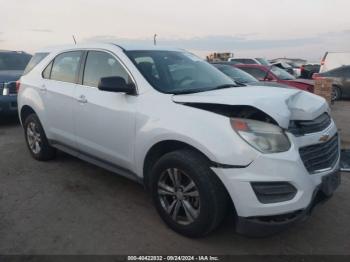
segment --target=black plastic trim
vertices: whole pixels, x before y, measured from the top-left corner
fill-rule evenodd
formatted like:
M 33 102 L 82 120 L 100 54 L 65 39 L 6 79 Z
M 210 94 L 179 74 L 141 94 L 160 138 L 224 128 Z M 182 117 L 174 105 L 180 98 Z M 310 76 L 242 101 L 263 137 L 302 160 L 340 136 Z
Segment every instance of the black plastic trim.
M 55 140 L 49 140 L 50 145 L 51 145 L 74 156 L 91 163 L 101 167 L 109 170 L 112 172 L 117 174 L 128 178 L 141 184 L 143 184 L 143 182 L 142 178 L 139 178 L 135 173 L 130 170 L 110 162 L 100 158 L 84 152 L 71 146 L 65 144 Z
M 314 190 L 312 198 L 309 204 L 305 209 L 295 210 L 288 213 L 276 215 L 268 216 L 246 217 L 237 217 L 235 226 L 236 228 L 236 232 L 242 235 L 250 237 L 265 237 L 273 235 L 287 229 L 294 224 L 301 222 L 307 219 L 311 214 L 315 207 L 315 206 L 328 200 L 332 197 L 332 194 L 328 194 L 323 192 L 324 188 L 324 184 L 322 183 Z M 324 177 L 335 175 L 337 176 L 341 174 L 337 171 Z

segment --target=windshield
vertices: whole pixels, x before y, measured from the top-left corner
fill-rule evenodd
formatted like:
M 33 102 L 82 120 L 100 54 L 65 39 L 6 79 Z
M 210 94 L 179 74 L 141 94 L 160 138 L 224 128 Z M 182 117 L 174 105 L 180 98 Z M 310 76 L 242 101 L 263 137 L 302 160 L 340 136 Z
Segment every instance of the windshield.
M 192 54 L 186 52 L 174 51 L 127 51 L 125 52 L 148 82 L 157 90 L 163 93 L 168 93 L 175 94 L 200 92 L 229 87 L 236 86 L 235 82 L 224 74 L 208 63 Z
M 271 68 L 271 72 L 279 79 L 282 80 L 292 80 L 297 79 L 294 76 L 290 74 L 286 71 L 276 66 L 272 66 Z
M 12 52 L 1 53 L 0 51 L 0 70 L 24 70 L 26 66 L 31 58 L 29 54 Z
M 222 72 L 231 78 L 235 81 L 239 83 L 243 83 L 244 84 L 249 83 L 253 83 L 258 82 L 258 80 L 249 74 L 240 69 L 231 66 L 225 65 L 213 65 L 216 67 Z
M 263 58 L 256 58 L 256 61 L 257 59 L 260 63 L 260 64 L 269 66 L 270 65 L 271 65 L 268 61 L 267 59 Z

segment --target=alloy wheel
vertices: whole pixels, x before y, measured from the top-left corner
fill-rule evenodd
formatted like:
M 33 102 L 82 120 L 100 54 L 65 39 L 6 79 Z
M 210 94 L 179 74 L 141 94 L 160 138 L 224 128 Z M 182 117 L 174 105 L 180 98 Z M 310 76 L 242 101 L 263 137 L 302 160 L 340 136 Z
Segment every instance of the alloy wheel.
M 27 132 L 26 130 L 28 144 L 31 150 L 34 154 L 36 154 L 40 153 L 42 145 L 41 136 L 38 130 L 38 128 L 35 122 L 30 122 L 27 126 Z
M 194 181 L 183 171 L 179 169 L 175 168 L 169 168 L 162 173 L 159 180 L 158 185 L 158 193 L 159 199 L 163 208 L 168 215 L 177 223 L 183 225 L 188 225 L 194 222 L 198 218 L 200 211 L 200 197 L 198 189 Z

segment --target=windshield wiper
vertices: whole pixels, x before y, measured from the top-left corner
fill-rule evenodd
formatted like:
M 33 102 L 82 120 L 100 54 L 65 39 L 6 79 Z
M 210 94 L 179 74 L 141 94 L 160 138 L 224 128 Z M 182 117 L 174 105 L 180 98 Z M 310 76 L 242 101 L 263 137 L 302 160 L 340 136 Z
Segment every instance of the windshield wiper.
M 191 90 L 174 90 L 172 93 L 176 95 L 181 94 L 189 94 L 202 92 L 209 91 L 208 89 L 193 89 Z
M 239 81 L 235 80 L 235 82 L 237 85 L 238 86 L 246 86 L 248 85 L 244 83 Z
M 223 84 L 225 85 L 220 85 L 213 88 L 204 88 L 188 90 L 175 90 L 174 89 L 173 94 L 177 95 L 180 94 L 188 94 L 204 92 L 211 91 L 215 90 L 228 88 L 235 87 L 243 86 L 243 84 Z
M 220 85 L 213 88 L 207 91 L 209 91 L 221 89 L 223 89 L 235 87 L 239 87 L 239 85 L 235 84 L 222 84 L 224 85 Z

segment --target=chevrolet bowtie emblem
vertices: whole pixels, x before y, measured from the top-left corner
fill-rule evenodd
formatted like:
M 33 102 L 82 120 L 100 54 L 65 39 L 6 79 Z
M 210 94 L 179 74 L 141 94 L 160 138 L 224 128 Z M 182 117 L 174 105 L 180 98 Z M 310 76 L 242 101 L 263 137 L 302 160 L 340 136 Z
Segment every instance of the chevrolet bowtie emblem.
M 319 140 L 321 142 L 325 142 L 329 140 L 330 136 L 331 135 L 326 134 L 324 135 L 322 135 Z

